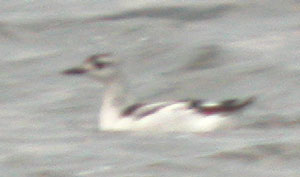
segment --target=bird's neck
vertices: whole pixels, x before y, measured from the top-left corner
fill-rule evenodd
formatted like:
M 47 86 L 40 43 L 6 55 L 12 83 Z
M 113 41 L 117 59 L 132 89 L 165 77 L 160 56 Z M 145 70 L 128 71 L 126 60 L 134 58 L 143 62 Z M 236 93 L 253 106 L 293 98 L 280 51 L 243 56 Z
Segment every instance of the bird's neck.
M 110 78 L 106 81 L 105 82 L 105 88 L 104 95 L 102 99 L 102 103 L 100 113 L 100 118 L 99 125 L 101 129 L 108 129 L 114 125 L 120 118 L 120 116 L 121 112 L 124 107 L 124 106 L 128 104 L 127 92 L 127 88 L 125 84 L 124 83 L 125 81 L 121 73 L 116 73 L 115 75 Z

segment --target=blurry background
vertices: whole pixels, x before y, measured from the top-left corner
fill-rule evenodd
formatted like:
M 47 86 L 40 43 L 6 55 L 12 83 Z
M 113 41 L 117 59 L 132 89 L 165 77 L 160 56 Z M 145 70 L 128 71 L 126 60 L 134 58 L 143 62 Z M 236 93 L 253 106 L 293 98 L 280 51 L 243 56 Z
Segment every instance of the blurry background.
M 0 106 L 0 177 L 63 177 L 67 176 L 86 177 L 143 177 L 166 176 L 174 177 L 223 176 L 239 177 L 244 176 L 300 176 L 300 109 L 300 0 L 212 0 L 208 1 L 190 0 L 84 0 L 44 1 L 30 0 L 22 1 L 0 1 Z M 188 98 L 200 98 L 218 100 L 234 97 L 245 97 L 254 95 L 258 98 L 255 104 L 235 118 L 240 124 L 241 129 L 218 131 L 206 134 L 158 134 L 117 133 L 101 132 L 97 130 L 97 121 L 102 92 L 102 85 L 83 77 L 67 77 L 60 74 L 62 70 L 78 64 L 89 55 L 102 52 L 111 52 L 123 62 L 124 73 L 128 78 L 131 93 L 139 100 L 153 101 Z

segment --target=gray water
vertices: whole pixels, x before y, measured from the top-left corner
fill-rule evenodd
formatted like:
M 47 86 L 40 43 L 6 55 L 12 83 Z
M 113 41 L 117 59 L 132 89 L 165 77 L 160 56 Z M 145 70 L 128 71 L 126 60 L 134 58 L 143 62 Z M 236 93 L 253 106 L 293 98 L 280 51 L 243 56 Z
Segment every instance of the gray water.
M 265 177 L 300 176 L 300 110 L 300 0 L 264 0 L 260 1 L 242 0 L 182 1 L 168 0 L 159 2 L 154 0 L 140 1 L 121 0 L 51 1 L 22 0 L 0 1 L 0 91 L 0 177 L 7 177 L 113 177 L 179 177 L 218 176 L 247 177 L 260 176 Z M 154 134 L 101 132 L 97 128 L 97 120 L 103 88 L 97 83 L 84 77 L 67 77 L 60 74 L 62 70 L 78 64 L 89 55 L 103 52 L 111 52 L 123 62 L 123 70 L 130 84 L 129 90 L 139 101 L 153 101 L 189 98 L 198 98 L 218 100 L 235 97 L 257 96 L 256 102 L 242 113 L 235 116 L 238 128 L 202 134 Z

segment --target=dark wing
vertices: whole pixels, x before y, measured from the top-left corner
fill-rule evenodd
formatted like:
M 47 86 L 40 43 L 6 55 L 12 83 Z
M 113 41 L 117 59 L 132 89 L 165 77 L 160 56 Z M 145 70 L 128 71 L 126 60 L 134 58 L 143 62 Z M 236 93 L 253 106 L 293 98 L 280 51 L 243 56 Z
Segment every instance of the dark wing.
M 132 105 L 131 105 L 127 107 L 122 111 L 121 115 L 124 117 L 133 115 L 136 111 L 145 105 L 146 104 L 141 103 L 137 103 Z
M 232 112 L 240 110 L 253 102 L 255 98 L 254 97 L 250 97 L 250 98 L 244 100 L 240 100 L 236 99 L 225 100 L 221 102 L 209 102 L 201 100 L 187 100 L 175 102 L 161 102 L 149 104 L 139 103 L 134 104 L 127 107 L 121 112 L 121 116 L 126 118 L 127 117 L 134 117 L 137 119 L 141 119 L 150 115 L 156 113 L 161 110 L 167 108 L 174 108 L 172 112 L 175 111 L 181 111 L 193 109 L 202 114 L 208 115 L 215 114 Z
M 124 117 L 134 116 L 136 119 L 140 119 L 149 115 L 153 114 L 166 107 L 171 104 L 167 102 L 159 102 L 157 103 L 148 104 L 142 103 L 138 103 L 131 105 L 127 107 L 121 112 L 121 116 Z
M 251 97 L 244 100 L 235 99 L 225 100 L 221 102 L 217 102 L 211 103 L 213 102 L 208 102 L 200 100 L 191 100 L 189 103 L 189 108 L 191 109 L 195 109 L 199 112 L 207 115 L 214 114 L 230 112 L 238 111 L 254 102 L 255 98 L 256 97 Z

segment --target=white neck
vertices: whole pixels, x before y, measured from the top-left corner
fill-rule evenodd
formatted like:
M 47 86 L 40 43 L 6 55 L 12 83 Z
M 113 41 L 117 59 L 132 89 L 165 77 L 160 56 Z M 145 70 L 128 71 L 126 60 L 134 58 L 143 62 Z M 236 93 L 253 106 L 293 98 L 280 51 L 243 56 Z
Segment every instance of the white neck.
M 125 82 L 120 72 L 118 72 L 110 78 L 105 81 L 105 90 L 103 98 L 100 112 L 100 116 L 99 125 L 100 129 L 109 129 L 109 127 L 113 127 L 114 124 L 119 120 L 121 112 L 124 107 L 127 103 L 126 91 L 127 91 L 123 84 Z

